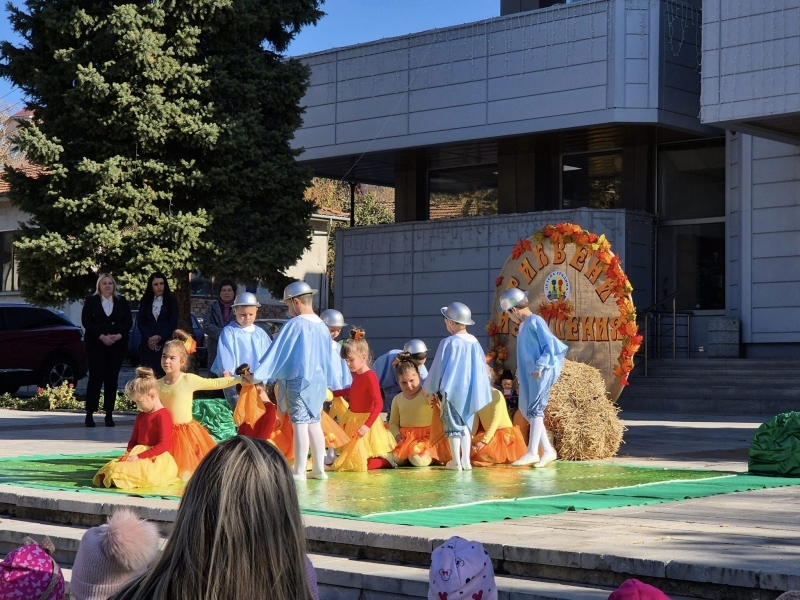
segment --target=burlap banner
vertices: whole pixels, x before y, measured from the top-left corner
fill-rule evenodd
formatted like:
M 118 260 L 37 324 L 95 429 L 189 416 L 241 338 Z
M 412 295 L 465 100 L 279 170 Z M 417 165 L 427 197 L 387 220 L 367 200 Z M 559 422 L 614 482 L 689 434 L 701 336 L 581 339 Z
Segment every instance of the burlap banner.
M 528 291 L 532 310 L 543 317 L 555 335 L 569 346 L 567 358 L 596 367 L 604 376 L 609 394 L 614 401 L 618 398 L 633 366 L 633 356 L 643 339 L 638 334 L 635 309 L 630 296 L 632 287 L 606 237 L 590 233 L 573 224 L 563 223 L 555 226 L 549 225 L 529 238 L 519 240 L 496 280 L 494 307 L 496 312 L 501 292 L 513 286 Z M 495 313 L 493 319 L 486 325 L 491 341 L 488 358 L 492 358 L 496 370 L 515 369 L 517 326 L 503 314 Z

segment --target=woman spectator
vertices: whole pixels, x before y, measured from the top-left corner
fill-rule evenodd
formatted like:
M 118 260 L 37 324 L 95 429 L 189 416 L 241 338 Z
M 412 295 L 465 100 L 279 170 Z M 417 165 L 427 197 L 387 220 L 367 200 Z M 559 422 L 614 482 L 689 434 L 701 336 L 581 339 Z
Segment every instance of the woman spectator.
M 164 372 L 161 367 L 161 353 L 164 343 L 172 338 L 173 333 L 177 328 L 179 316 L 178 302 L 171 292 L 165 275 L 159 272 L 154 272 L 149 278 L 146 290 L 140 302 L 138 315 L 137 326 L 141 334 L 140 351 L 140 364 L 153 369 L 157 378 L 164 377 Z
M 261 440 L 243 436 L 236 436 L 218 445 L 206 455 L 186 487 L 167 543 L 160 558 L 141 576 L 114 596 L 114 600 L 229 600 L 264 598 L 275 600 L 318 600 L 318 591 L 313 567 L 306 555 L 306 540 L 294 482 L 289 465 L 276 448 Z
M 209 368 L 213 365 L 217 352 L 217 346 L 222 329 L 230 322 L 234 319 L 232 307 L 235 298 L 236 286 L 235 282 L 231 279 L 225 278 L 220 281 L 218 290 L 219 298 L 212 303 L 204 314 L 203 327 L 205 333 L 207 337 L 207 347 L 208 355 L 207 364 Z
M 82 325 L 85 331 L 84 340 L 89 371 L 86 395 L 86 411 L 85 426 L 96 427 L 92 415 L 98 410 L 101 386 L 104 389 L 104 397 L 105 425 L 112 428 L 115 424 L 112 415 L 117 393 L 119 373 L 128 344 L 129 335 L 132 325 L 131 313 L 127 300 L 117 295 L 115 279 L 109 274 L 101 274 L 97 281 L 95 294 L 86 298 L 82 311 Z

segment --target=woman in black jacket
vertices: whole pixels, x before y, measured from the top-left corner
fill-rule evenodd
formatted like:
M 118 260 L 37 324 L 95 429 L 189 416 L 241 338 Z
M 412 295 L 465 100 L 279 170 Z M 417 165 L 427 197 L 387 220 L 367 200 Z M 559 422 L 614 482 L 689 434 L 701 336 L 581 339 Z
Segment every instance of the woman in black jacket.
M 141 333 L 140 352 L 140 365 L 152 368 L 158 378 L 164 377 L 164 372 L 161 367 L 161 357 L 163 345 L 172 338 L 173 333 L 177 328 L 179 316 L 178 302 L 171 292 L 166 277 L 160 271 L 152 274 L 149 278 L 146 290 L 140 302 L 137 323 L 137 327 Z
M 131 312 L 127 301 L 116 294 L 116 282 L 110 274 L 101 274 L 98 279 L 95 294 L 86 298 L 82 311 L 82 325 L 85 331 L 84 340 L 89 370 L 89 375 L 86 394 L 86 414 L 85 423 L 87 427 L 95 427 L 93 415 L 99 407 L 100 391 L 104 387 L 104 397 L 105 425 L 111 427 L 115 426 L 112 415 L 117 393 L 119 372 L 127 349 L 129 334 L 132 324 Z

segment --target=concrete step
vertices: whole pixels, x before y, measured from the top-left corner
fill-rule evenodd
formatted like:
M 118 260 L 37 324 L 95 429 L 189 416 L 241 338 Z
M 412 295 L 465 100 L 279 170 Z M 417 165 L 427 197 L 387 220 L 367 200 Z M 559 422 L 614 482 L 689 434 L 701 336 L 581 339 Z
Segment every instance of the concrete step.
M 730 399 L 722 398 L 712 399 L 691 395 L 680 397 L 675 394 L 663 397 L 654 395 L 647 396 L 638 394 L 629 394 L 627 389 L 616 402 L 623 411 L 639 412 L 720 415 L 759 415 L 772 416 L 786 412 L 796 411 L 800 410 L 800 400 L 785 399 L 781 400 L 773 400 L 763 397 L 755 399 Z
M 701 369 L 706 371 L 720 369 L 753 370 L 800 370 L 800 360 L 746 359 L 709 359 L 664 358 L 660 359 L 649 359 L 647 368 L 682 369 Z M 641 364 L 643 369 L 643 359 L 637 359 L 637 364 Z
M 428 584 L 428 569 L 420 566 L 409 566 L 384 562 L 359 560 L 335 555 L 309 554 L 315 568 L 322 600 L 358 600 L 365 597 L 374 598 L 418 599 L 427 598 Z M 20 546 L 24 537 L 30 537 L 39 542 L 46 536 L 52 541 L 56 549 L 54 556 L 64 574 L 68 594 L 74 559 L 86 527 L 60 525 L 20 519 L 4 518 L 0 520 L 0 557 Z M 544 580 L 498 575 L 496 581 L 500 596 L 522 600 L 606 600 L 613 588 Z
M 767 385 L 759 386 L 740 386 L 736 384 L 720 384 L 715 385 L 706 381 L 667 381 L 661 382 L 637 381 L 626 388 L 625 395 L 649 398 L 669 398 L 681 395 L 704 399 L 725 399 L 751 401 L 758 402 L 769 399 L 780 400 L 795 400 L 800 404 L 800 387 L 774 387 Z
M 703 379 L 708 378 L 741 381 L 750 381 L 769 382 L 774 380 L 779 383 L 785 382 L 796 385 L 800 383 L 800 370 L 796 371 L 785 369 L 778 370 L 720 369 L 705 370 L 693 368 L 679 369 L 651 368 L 645 377 L 643 367 L 634 370 L 630 380 L 646 381 L 656 378 L 685 379 Z

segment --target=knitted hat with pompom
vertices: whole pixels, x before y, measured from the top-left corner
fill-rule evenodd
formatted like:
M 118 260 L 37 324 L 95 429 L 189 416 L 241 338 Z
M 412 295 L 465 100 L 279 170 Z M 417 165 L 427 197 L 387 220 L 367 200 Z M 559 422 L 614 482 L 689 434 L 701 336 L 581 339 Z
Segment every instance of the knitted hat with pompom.
M 78 600 L 105 600 L 114 594 L 131 580 L 145 572 L 147 568 L 157 557 L 160 549 L 160 536 L 155 524 L 140 519 L 130 510 L 120 510 L 110 517 L 107 524 L 89 529 L 82 538 L 73 567 L 69 593 Z

